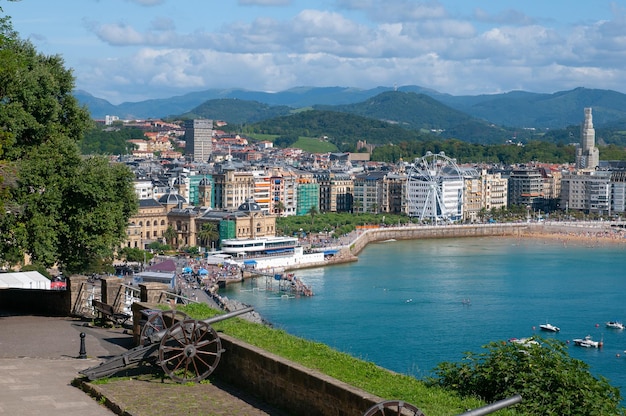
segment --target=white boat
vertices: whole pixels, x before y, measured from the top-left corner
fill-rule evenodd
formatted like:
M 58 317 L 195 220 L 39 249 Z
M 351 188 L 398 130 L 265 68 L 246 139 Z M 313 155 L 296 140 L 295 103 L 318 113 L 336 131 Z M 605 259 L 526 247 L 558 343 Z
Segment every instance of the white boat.
M 625 329 L 625 327 L 623 323 L 616 321 L 608 321 L 610 322 L 606 322 L 606 327 L 609 328 L 617 329 L 621 330 Z
M 509 339 L 509 342 L 518 344 L 523 345 L 528 347 L 532 345 L 541 345 L 536 340 L 531 337 L 529 338 L 513 338 Z
M 573 339 L 574 345 L 587 348 L 599 348 L 603 346 L 603 342 L 601 341 L 593 341 L 590 335 L 588 335 L 584 338 L 580 339 L 581 338 L 575 339 Z
M 552 332 L 559 332 L 560 330 L 560 328 L 549 323 L 545 323 L 547 324 L 541 324 L 540 327 L 541 330 Z

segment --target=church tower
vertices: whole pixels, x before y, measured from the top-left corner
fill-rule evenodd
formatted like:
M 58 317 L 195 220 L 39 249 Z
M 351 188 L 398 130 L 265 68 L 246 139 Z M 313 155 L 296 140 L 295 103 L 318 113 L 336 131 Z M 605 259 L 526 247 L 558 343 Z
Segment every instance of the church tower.
M 581 129 L 581 140 L 579 148 L 577 149 L 576 166 L 579 169 L 595 169 L 599 164 L 599 151 L 597 147 L 595 147 L 595 130 L 593 126 L 592 112 L 592 108 L 585 108 L 584 111 L 585 117 Z
M 208 177 L 203 177 L 199 183 L 198 193 L 199 206 L 206 207 L 212 207 L 211 202 L 212 186 L 211 181 Z

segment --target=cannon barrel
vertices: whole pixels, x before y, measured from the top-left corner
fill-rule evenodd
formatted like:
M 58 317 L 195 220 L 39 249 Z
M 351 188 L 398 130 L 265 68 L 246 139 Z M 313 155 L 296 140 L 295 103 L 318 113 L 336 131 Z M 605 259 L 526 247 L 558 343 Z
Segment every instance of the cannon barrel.
M 522 397 L 519 395 L 514 395 L 514 396 L 501 400 L 473 410 L 468 411 L 457 416 L 480 416 L 489 414 L 504 408 L 518 403 L 522 401 Z
M 213 317 L 203 320 L 203 322 L 209 325 L 218 322 L 237 316 L 250 312 L 254 311 L 254 307 L 246 307 L 248 308 L 244 308 L 232 311 L 225 314 L 217 315 Z
M 214 316 L 201 321 L 202 322 L 208 325 L 238 316 L 252 311 L 254 310 L 253 306 L 240 309 L 236 310 L 223 314 Z M 164 329 L 149 336 L 150 343 L 158 343 L 169 333 L 171 329 Z M 180 330 L 180 328 L 177 329 Z M 176 331 L 176 329 L 173 330 Z

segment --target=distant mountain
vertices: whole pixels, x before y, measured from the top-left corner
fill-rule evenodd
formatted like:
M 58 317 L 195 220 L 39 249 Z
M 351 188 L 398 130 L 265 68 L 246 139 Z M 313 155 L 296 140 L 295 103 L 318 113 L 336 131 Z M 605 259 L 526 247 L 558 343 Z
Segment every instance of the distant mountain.
M 366 90 L 342 87 L 299 87 L 275 93 L 254 91 L 240 89 L 214 89 L 191 93 L 164 99 L 155 99 L 138 102 L 126 102 L 118 105 L 114 105 L 105 100 L 99 99 L 83 91 L 78 91 L 74 94 L 81 104 L 87 105 L 94 119 L 101 119 L 108 115 L 115 115 L 121 119 L 150 118 L 161 118 L 188 113 L 206 101 L 220 99 L 238 99 L 248 101 L 255 101 L 274 106 L 288 106 L 294 108 L 310 107 L 317 104 L 328 104 L 332 105 L 353 103 L 361 101 L 392 88 L 382 87 Z
M 240 125 L 252 123 L 285 115 L 288 115 L 294 111 L 293 107 L 283 106 L 273 106 L 255 101 L 249 101 L 238 99 L 216 99 L 209 100 L 187 113 L 183 114 L 181 118 L 206 118 L 216 120 L 224 120 L 231 124 L 236 124 Z
M 517 91 L 501 94 L 470 96 L 455 96 L 439 94 L 435 98 L 440 102 L 478 118 L 485 119 L 497 124 L 514 127 L 555 128 L 562 128 L 574 125 L 580 125 L 584 119 L 584 107 L 592 107 L 594 126 L 602 126 L 626 120 L 626 95 L 615 91 L 583 88 L 577 88 L 573 90 L 546 94 Z
M 467 114 L 452 108 L 424 94 L 411 92 L 388 91 L 359 103 L 334 106 L 314 106 L 315 109 L 346 112 L 365 117 L 386 121 L 406 128 L 433 133 L 442 138 L 458 138 L 464 141 L 479 143 L 500 143 L 512 138 L 515 134 L 514 130 L 500 128 L 483 120 L 475 119 Z
M 508 126 L 520 129 L 525 128 L 554 129 L 580 124 L 583 119 L 583 107 L 593 107 L 594 123 L 597 127 L 623 122 L 626 118 L 626 95 L 615 91 L 581 88 L 549 94 L 514 91 L 509 93 L 471 96 L 454 96 L 418 86 L 404 86 L 397 88 L 397 92 L 409 92 L 426 95 L 447 106 L 474 118 L 484 120 L 497 125 Z M 275 93 L 234 89 L 212 89 L 164 99 L 158 99 L 115 105 L 81 91 L 74 93 L 78 100 L 89 108 L 93 118 L 103 118 L 108 114 L 117 116 L 123 119 L 144 118 L 160 118 L 188 113 L 207 101 L 219 99 L 239 99 L 245 101 L 254 101 L 271 106 L 287 106 L 296 109 L 306 107 L 329 105 L 335 106 L 360 103 L 385 92 L 394 92 L 394 87 L 378 87 L 371 89 L 362 89 L 342 87 L 299 87 Z

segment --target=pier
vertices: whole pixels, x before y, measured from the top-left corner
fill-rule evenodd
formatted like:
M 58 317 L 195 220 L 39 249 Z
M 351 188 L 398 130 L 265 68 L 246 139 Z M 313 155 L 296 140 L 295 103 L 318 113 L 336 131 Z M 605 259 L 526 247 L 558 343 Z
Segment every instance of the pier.
M 287 294 L 291 293 L 296 296 L 313 296 L 313 290 L 293 273 L 287 273 L 282 269 L 263 270 L 249 269 L 249 268 L 245 270 L 248 277 L 265 277 L 266 290 Z

